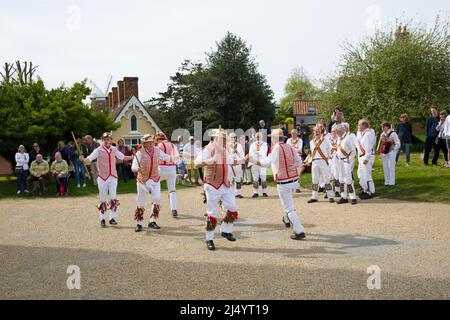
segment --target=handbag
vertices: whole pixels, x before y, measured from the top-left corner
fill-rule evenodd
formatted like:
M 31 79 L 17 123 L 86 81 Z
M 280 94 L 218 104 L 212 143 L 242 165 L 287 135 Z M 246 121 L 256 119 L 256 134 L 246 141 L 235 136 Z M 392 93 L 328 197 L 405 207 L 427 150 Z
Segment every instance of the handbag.
M 16 166 L 15 169 L 15 174 L 20 175 L 18 174 L 22 174 L 24 170 L 23 171 L 23 166 Z

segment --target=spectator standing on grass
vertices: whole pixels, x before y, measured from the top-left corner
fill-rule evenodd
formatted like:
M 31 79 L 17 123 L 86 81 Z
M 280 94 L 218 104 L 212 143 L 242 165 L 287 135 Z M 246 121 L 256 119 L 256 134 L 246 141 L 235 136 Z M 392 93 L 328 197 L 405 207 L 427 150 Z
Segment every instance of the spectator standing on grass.
M 56 152 L 55 155 L 55 159 L 50 168 L 51 173 L 52 173 L 55 178 L 56 182 L 56 191 L 57 189 L 56 196 L 60 195 L 61 184 L 62 185 L 64 186 L 64 193 L 62 194 L 61 195 L 65 195 L 67 191 L 68 177 L 68 170 L 69 170 L 68 166 L 67 161 L 62 158 L 62 154 L 60 152 Z
M 439 133 L 436 129 L 438 124 L 440 120 L 439 116 L 439 112 L 436 106 L 431 106 L 431 116 L 428 117 L 426 121 L 426 139 L 424 147 L 424 158 L 423 160 L 425 165 L 429 165 L 429 156 L 432 149 L 434 149 L 434 156 L 432 161 L 432 165 L 436 165 L 439 157 L 439 149 L 436 143 L 436 139 Z
M 72 145 L 71 156 L 71 161 L 73 165 L 74 169 L 75 178 L 77 186 L 77 189 L 81 187 L 80 183 L 81 182 L 82 182 L 82 187 L 85 188 L 86 186 L 86 173 L 84 164 L 79 160 L 80 155 L 78 149 L 75 145 Z M 77 145 L 80 146 L 80 150 L 82 154 L 84 146 L 81 146 L 81 139 L 77 138 Z M 80 181 L 80 175 L 82 180 Z
M 443 135 L 445 136 L 446 140 L 446 146 L 447 144 L 449 162 L 447 163 L 446 168 L 450 168 L 450 115 L 448 115 L 444 124 Z
M 331 115 L 331 120 L 328 125 L 327 128 L 327 132 L 330 134 L 333 128 L 333 127 L 344 122 L 345 121 L 344 114 L 339 107 L 336 107 L 333 112 L 332 117 Z
M 41 154 L 44 159 L 46 157 L 45 152 L 38 143 L 33 143 L 32 148 L 32 149 L 29 154 L 30 158 L 30 163 L 31 163 L 36 160 L 36 156 L 39 154 Z
M 305 148 L 309 148 L 309 136 L 311 132 L 311 131 L 308 125 L 306 125 L 304 120 L 302 118 L 300 121 L 300 125 L 298 129 L 299 133 L 299 136 L 302 140 L 304 149 Z
M 15 155 L 16 166 L 15 169 L 15 173 L 17 177 L 17 194 L 19 194 L 23 191 L 28 194 L 28 191 L 26 187 L 26 181 L 28 176 L 29 170 L 29 155 L 26 151 L 24 145 L 20 145 L 18 149 L 18 151 Z
M 400 155 L 401 151 L 405 146 L 406 160 L 406 165 L 409 166 L 410 164 L 410 148 L 412 141 L 412 126 L 410 122 L 409 123 L 409 118 L 407 114 L 402 114 L 400 118 L 400 123 L 397 124 L 396 129 L 397 134 L 401 144 L 396 156 L 396 162 L 398 162 Z
M 101 145 L 96 141 L 94 141 L 91 135 L 86 135 L 85 138 L 85 154 L 82 155 L 86 158 L 91 155 L 93 151 L 99 147 Z M 92 180 L 92 185 L 97 186 L 98 171 L 97 166 L 97 160 L 93 160 L 89 165 L 87 165 L 90 170 L 90 172 Z
M 445 163 L 444 163 L 443 167 L 449 167 L 449 151 L 448 142 L 445 131 L 445 126 L 447 121 L 448 115 L 446 111 L 442 111 L 441 113 L 440 111 L 440 120 L 438 125 L 435 129 L 439 132 L 437 138 L 436 143 L 438 146 L 438 151 L 442 150 L 444 154 Z
M 119 177 L 119 179 L 121 179 L 126 183 L 129 179 L 129 173 L 130 161 L 120 160 L 118 159 L 116 163 L 117 170 Z M 131 152 L 129 148 L 128 147 L 124 145 L 124 141 L 123 139 L 119 139 L 117 143 L 117 150 L 124 154 L 126 156 L 131 156 Z
M 42 196 L 44 189 L 45 178 L 49 171 L 49 166 L 48 162 L 44 160 L 42 155 L 38 154 L 35 160 L 31 163 L 30 170 L 30 175 L 28 178 L 28 186 L 32 193 L 38 192 L 39 196 Z

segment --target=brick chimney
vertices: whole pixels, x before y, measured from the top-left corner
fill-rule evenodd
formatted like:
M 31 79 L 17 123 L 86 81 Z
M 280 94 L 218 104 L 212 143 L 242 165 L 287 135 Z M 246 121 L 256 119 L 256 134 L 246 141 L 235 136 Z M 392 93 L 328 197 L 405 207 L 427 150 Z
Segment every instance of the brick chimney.
M 112 110 L 115 110 L 118 106 L 119 102 L 118 89 L 117 87 L 113 87 L 112 90 Z
M 121 80 L 117 82 L 118 92 L 119 102 L 119 106 L 122 105 L 122 104 L 124 100 L 124 90 L 123 81 Z
M 123 81 L 124 93 L 124 100 L 127 100 L 133 96 L 135 96 L 138 98 L 139 98 L 138 91 L 138 77 L 124 77 Z
M 108 97 L 108 106 L 109 110 L 113 111 L 111 110 L 113 109 L 112 106 L 112 99 L 113 101 L 112 96 L 112 92 L 109 92 Z

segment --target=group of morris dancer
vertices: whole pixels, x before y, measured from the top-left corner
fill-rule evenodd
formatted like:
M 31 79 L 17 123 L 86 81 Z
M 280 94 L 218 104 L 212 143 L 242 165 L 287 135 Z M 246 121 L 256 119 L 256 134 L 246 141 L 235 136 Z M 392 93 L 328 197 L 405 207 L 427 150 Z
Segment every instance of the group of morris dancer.
M 251 146 L 249 155 L 245 155 L 234 134 L 228 135 L 226 130 L 220 128 L 213 131 L 211 141 L 197 156 L 194 162 L 196 167 L 204 167 L 204 190 L 206 201 L 206 245 L 209 250 L 215 250 L 214 237 L 219 218 L 219 212 L 223 213 L 220 229 L 221 236 L 229 241 L 236 241 L 233 232 L 233 224 L 239 218 L 235 197 L 239 197 L 242 184 L 242 165 L 249 161 L 254 181 L 260 181 L 263 195 L 267 198 L 268 190 L 266 176 L 266 169 L 271 166 L 284 212 L 281 219 L 288 229 L 293 225 L 294 233 L 290 239 L 301 240 L 305 238 L 304 229 L 296 212 L 293 200 L 293 194 L 299 187 L 299 168 L 302 162 L 299 152 L 292 146 L 281 141 L 285 138 L 281 129 L 275 129 L 272 133 L 273 148 L 268 156 L 268 144 L 263 141 L 261 133 L 257 133 L 255 143 Z M 136 226 L 135 231 L 140 233 L 143 229 L 146 197 L 150 194 L 152 199 L 148 229 L 161 229 L 157 222 L 160 211 L 161 189 L 160 184 L 161 180 L 167 180 L 172 217 L 178 217 L 175 186 L 176 178 L 176 164 L 180 159 L 177 149 L 162 132 L 155 135 L 147 134 L 143 136 L 139 150 L 132 156 L 126 156 L 113 146 L 111 133 L 103 133 L 101 145 L 88 158 L 80 157 L 87 165 L 96 159 L 99 173 L 98 177 L 100 222 L 102 228 L 106 228 L 106 213 L 109 209 L 109 225 L 117 225 L 117 210 L 119 203 L 116 196 L 118 179 L 116 168 L 116 160 L 132 161 L 132 170 L 137 176 L 137 203 L 135 213 Z M 259 196 L 259 185 L 254 184 L 254 197 Z M 233 180 L 235 188 L 233 191 Z

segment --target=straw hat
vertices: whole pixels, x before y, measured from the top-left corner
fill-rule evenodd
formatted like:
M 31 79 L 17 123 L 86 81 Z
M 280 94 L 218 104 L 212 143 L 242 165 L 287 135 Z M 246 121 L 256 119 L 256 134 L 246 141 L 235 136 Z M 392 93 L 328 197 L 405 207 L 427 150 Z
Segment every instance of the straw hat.
M 155 137 L 154 136 L 150 134 L 148 134 L 144 135 L 141 139 L 142 144 L 143 143 L 148 142 L 153 142 L 155 141 Z
M 104 140 L 108 138 L 112 138 L 112 137 L 111 133 L 107 132 L 105 132 L 104 134 L 103 132 L 101 139 Z
M 223 129 L 221 127 L 217 129 L 212 129 L 210 135 L 211 137 L 226 138 L 227 136 L 227 131 Z
M 155 136 L 155 139 L 158 140 L 165 140 L 167 139 L 166 135 L 162 132 L 158 132 Z

